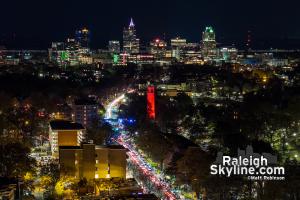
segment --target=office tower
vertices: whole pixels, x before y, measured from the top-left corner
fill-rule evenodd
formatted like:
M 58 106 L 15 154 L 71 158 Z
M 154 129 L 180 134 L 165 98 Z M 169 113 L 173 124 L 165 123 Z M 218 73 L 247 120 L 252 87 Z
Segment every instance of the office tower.
M 84 137 L 84 133 L 85 129 L 84 128 L 81 124 L 65 120 L 54 120 L 50 122 L 49 129 L 49 138 L 51 146 L 52 156 L 56 158 L 58 157 L 59 147 L 62 146 L 80 146 L 80 143 L 83 141 Z
M 182 58 L 183 52 L 186 46 L 187 46 L 187 42 L 186 39 L 180 38 L 181 37 L 177 37 L 172 39 L 171 40 L 171 45 L 172 57 L 178 59 L 176 60 L 180 60 Z
M 79 99 L 75 100 L 74 105 L 75 122 L 82 124 L 85 128 L 90 128 L 93 124 L 94 123 L 98 121 L 99 117 L 98 112 L 98 108 L 99 108 L 98 104 L 94 99 L 90 98 L 85 98 L 87 99 Z
M 155 59 L 160 59 L 164 58 L 166 53 L 167 43 L 165 41 L 158 38 L 150 42 L 150 53 L 153 54 Z
M 120 52 L 120 42 L 118 41 L 109 41 L 108 49 L 110 53 L 115 54 L 121 53 Z
M 135 25 L 132 18 L 131 19 L 131 20 L 128 28 L 124 28 L 123 33 L 123 52 L 126 53 L 130 54 L 139 53 L 140 47 L 140 40 L 137 38 L 136 33 Z
M 84 29 L 77 30 L 75 34 L 76 40 L 80 46 L 80 47 L 85 48 L 89 48 L 90 42 L 90 31 L 86 28 L 82 28 Z
M 178 37 L 171 39 L 171 48 L 173 49 L 180 48 L 184 48 L 186 46 L 187 42 L 187 40 L 179 37 Z
M 220 53 L 222 58 L 225 62 L 235 62 L 237 60 L 238 54 L 238 50 L 234 47 L 224 47 L 220 49 Z
M 88 51 L 83 50 L 80 45 L 76 40 L 72 38 L 68 38 L 66 42 L 65 43 L 61 42 L 53 42 L 51 47 L 49 50 L 49 60 L 54 63 L 59 65 L 60 66 L 74 66 L 79 65 L 79 57 L 83 55 L 83 53 L 85 53 Z
M 212 27 L 206 27 L 205 31 L 202 34 L 202 56 L 205 58 L 211 58 L 215 57 L 217 53 L 216 46 L 216 38 L 215 33 Z
M 66 60 L 70 66 L 75 66 L 79 64 L 80 45 L 79 44 L 76 40 L 72 38 L 68 38 L 66 44 L 65 48 L 66 52 Z
M 113 178 L 119 178 L 126 179 L 126 149 L 121 146 L 96 146 L 93 144 L 83 144 L 80 147 L 76 146 L 72 147 L 70 146 L 61 146 L 59 149 L 59 154 L 60 176 L 69 176 L 74 177 L 80 179 L 85 178 L 88 180 L 100 179 Z
M 63 66 L 65 63 L 67 59 L 67 54 L 65 50 L 65 44 L 62 42 L 52 42 L 51 48 L 48 49 L 49 57 L 49 61 L 54 63 L 60 66 Z

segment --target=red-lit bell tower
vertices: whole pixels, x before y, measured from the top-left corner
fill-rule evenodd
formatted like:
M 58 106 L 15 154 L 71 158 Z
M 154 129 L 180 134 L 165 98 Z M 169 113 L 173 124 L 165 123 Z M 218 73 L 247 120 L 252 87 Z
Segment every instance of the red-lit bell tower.
M 147 110 L 148 116 L 149 118 L 154 120 L 155 118 L 155 87 L 153 86 L 149 86 L 147 90 Z

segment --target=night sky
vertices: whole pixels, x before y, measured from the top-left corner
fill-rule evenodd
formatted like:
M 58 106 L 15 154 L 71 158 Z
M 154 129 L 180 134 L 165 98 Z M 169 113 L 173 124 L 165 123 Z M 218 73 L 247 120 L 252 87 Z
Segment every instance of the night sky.
M 128 25 L 131 16 L 134 18 L 138 35 L 144 43 L 157 36 L 169 38 L 179 35 L 186 38 L 191 42 L 199 42 L 201 37 L 201 32 L 207 25 L 211 25 L 215 28 L 218 42 L 225 45 L 234 43 L 240 45 L 245 43 L 248 29 L 252 31 L 253 43 L 258 43 L 262 41 L 276 41 L 280 45 L 278 41 L 295 40 L 300 40 L 300 11 L 299 13 L 300 2 L 296 0 L 186 0 L 111 0 L 109 1 L 97 0 L 2 0 L 0 16 L 1 18 L 0 34 L 1 43 L 8 46 L 30 48 L 46 48 L 50 45 L 51 41 L 62 41 L 68 36 L 72 37 L 75 29 L 86 26 L 92 31 L 92 44 L 94 48 L 104 48 L 109 40 L 121 40 L 123 27 Z

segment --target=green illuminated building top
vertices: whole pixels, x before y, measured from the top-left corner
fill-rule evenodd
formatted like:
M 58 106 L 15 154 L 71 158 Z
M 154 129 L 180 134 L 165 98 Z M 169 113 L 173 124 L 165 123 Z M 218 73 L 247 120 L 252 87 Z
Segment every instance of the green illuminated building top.
M 119 55 L 118 54 L 114 54 L 113 57 L 113 62 L 114 64 L 118 64 L 119 60 Z
M 208 28 L 207 26 L 205 32 L 214 33 L 214 31 L 212 27 L 210 25 Z
M 61 58 L 64 62 L 65 61 L 69 58 L 68 52 L 66 51 L 62 51 L 61 54 Z

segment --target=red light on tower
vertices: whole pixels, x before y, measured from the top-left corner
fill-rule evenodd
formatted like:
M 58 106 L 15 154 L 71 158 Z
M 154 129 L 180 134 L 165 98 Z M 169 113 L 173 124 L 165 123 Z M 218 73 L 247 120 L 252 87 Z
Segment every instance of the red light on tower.
M 149 86 L 147 90 L 147 110 L 148 116 L 149 118 L 154 120 L 155 118 L 155 87 L 153 86 Z

